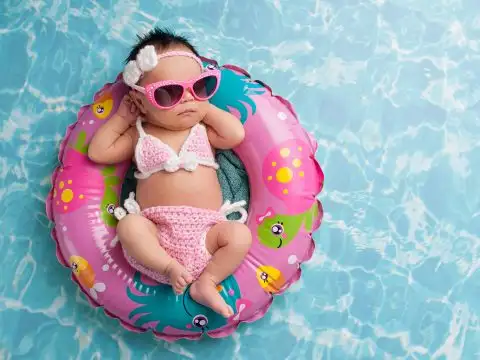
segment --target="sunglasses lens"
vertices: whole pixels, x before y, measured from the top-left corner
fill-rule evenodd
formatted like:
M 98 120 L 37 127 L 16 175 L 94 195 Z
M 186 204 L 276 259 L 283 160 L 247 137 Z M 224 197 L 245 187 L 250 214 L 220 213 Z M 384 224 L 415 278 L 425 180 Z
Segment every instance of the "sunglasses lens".
M 218 80 L 216 76 L 210 75 L 196 81 L 193 86 L 193 92 L 194 90 L 196 96 L 201 99 L 206 99 L 212 97 L 217 87 L 217 84 Z
M 183 92 L 183 88 L 179 85 L 166 85 L 156 89 L 154 94 L 155 100 L 157 104 L 163 107 L 169 107 L 174 105 L 179 102 L 182 96 Z

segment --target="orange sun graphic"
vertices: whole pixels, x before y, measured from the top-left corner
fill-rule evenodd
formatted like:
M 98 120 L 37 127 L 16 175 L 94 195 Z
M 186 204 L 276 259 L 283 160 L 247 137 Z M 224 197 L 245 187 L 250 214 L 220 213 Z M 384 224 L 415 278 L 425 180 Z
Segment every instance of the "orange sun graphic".
M 292 156 L 292 151 L 288 147 L 284 147 L 279 150 L 279 154 L 281 158 L 281 165 L 279 165 L 277 161 L 271 161 L 271 171 L 275 172 L 267 175 L 267 181 L 275 181 L 282 187 L 282 193 L 286 195 L 289 193 L 288 186 L 296 176 L 303 178 L 304 176 L 304 172 L 302 169 L 302 160 L 298 157 Z M 300 152 L 302 151 L 302 147 L 298 146 L 296 151 Z
M 84 199 L 84 195 L 80 194 L 76 197 L 71 185 L 74 183 L 70 178 L 66 181 L 60 181 L 58 184 L 58 190 L 54 187 L 53 197 L 55 201 L 56 206 L 62 207 L 65 212 L 69 210 L 69 206 L 78 202 L 79 201 Z

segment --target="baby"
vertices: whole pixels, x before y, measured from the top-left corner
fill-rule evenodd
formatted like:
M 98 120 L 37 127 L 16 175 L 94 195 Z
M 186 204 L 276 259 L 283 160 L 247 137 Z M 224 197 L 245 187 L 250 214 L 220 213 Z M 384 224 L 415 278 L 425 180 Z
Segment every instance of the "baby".
M 215 162 L 214 149 L 232 149 L 244 140 L 244 128 L 237 118 L 209 103 L 208 99 L 213 96 L 219 84 L 220 71 L 212 66 L 204 67 L 195 48 L 182 36 L 156 28 L 140 39 L 128 57 L 122 80 L 132 89 L 123 99 L 116 113 L 96 133 L 89 144 L 88 155 L 92 161 L 102 164 L 113 164 L 132 158 L 136 165 L 138 182 L 136 192 L 138 212 L 128 214 L 120 220 L 117 226 L 117 234 L 127 260 L 134 268 L 163 283 L 171 284 L 176 294 L 181 294 L 191 282 L 190 294 L 193 299 L 227 318 L 233 315 L 233 311 L 222 298 L 216 286 L 239 266 L 250 248 L 252 237 L 249 229 L 244 223 L 246 216 L 245 209 L 222 204 L 222 194 L 216 171 L 219 165 Z M 243 214 L 241 221 L 227 221 L 226 214 L 237 211 Z

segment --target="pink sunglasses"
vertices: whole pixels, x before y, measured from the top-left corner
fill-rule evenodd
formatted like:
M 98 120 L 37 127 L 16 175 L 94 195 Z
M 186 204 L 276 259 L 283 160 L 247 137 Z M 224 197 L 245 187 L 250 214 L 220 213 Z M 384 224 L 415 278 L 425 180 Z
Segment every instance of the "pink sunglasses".
M 195 78 L 188 81 L 179 81 L 167 80 L 149 84 L 145 87 L 134 85 L 129 85 L 133 88 L 146 95 L 150 103 L 156 107 L 163 110 L 173 108 L 180 102 L 184 95 L 186 90 L 190 90 L 191 93 L 196 100 L 203 101 L 207 100 L 213 96 L 218 89 L 220 81 L 221 73 L 218 69 L 213 68 L 213 66 L 209 66 L 202 74 Z M 192 57 L 203 67 L 201 61 L 195 56 L 191 54 L 180 52 L 173 52 L 161 55 L 160 54 L 159 58 L 176 55 Z

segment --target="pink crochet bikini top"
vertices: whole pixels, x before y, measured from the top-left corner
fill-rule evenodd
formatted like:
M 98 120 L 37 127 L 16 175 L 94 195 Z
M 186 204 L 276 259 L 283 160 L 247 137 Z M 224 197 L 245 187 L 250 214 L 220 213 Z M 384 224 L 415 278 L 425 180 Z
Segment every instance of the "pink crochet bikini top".
M 174 172 L 180 169 L 188 171 L 194 171 L 198 165 L 202 165 L 218 169 L 218 165 L 215 161 L 214 155 L 207 137 L 205 126 L 201 124 L 197 124 L 191 128 L 190 132 L 180 150 L 178 154 L 168 145 L 163 142 L 159 139 L 146 133 L 142 127 L 141 118 L 138 118 L 136 124 L 139 135 L 139 139 L 135 149 L 135 158 L 138 171 L 135 173 L 135 177 L 141 179 L 147 178 L 154 173 L 160 171 Z

